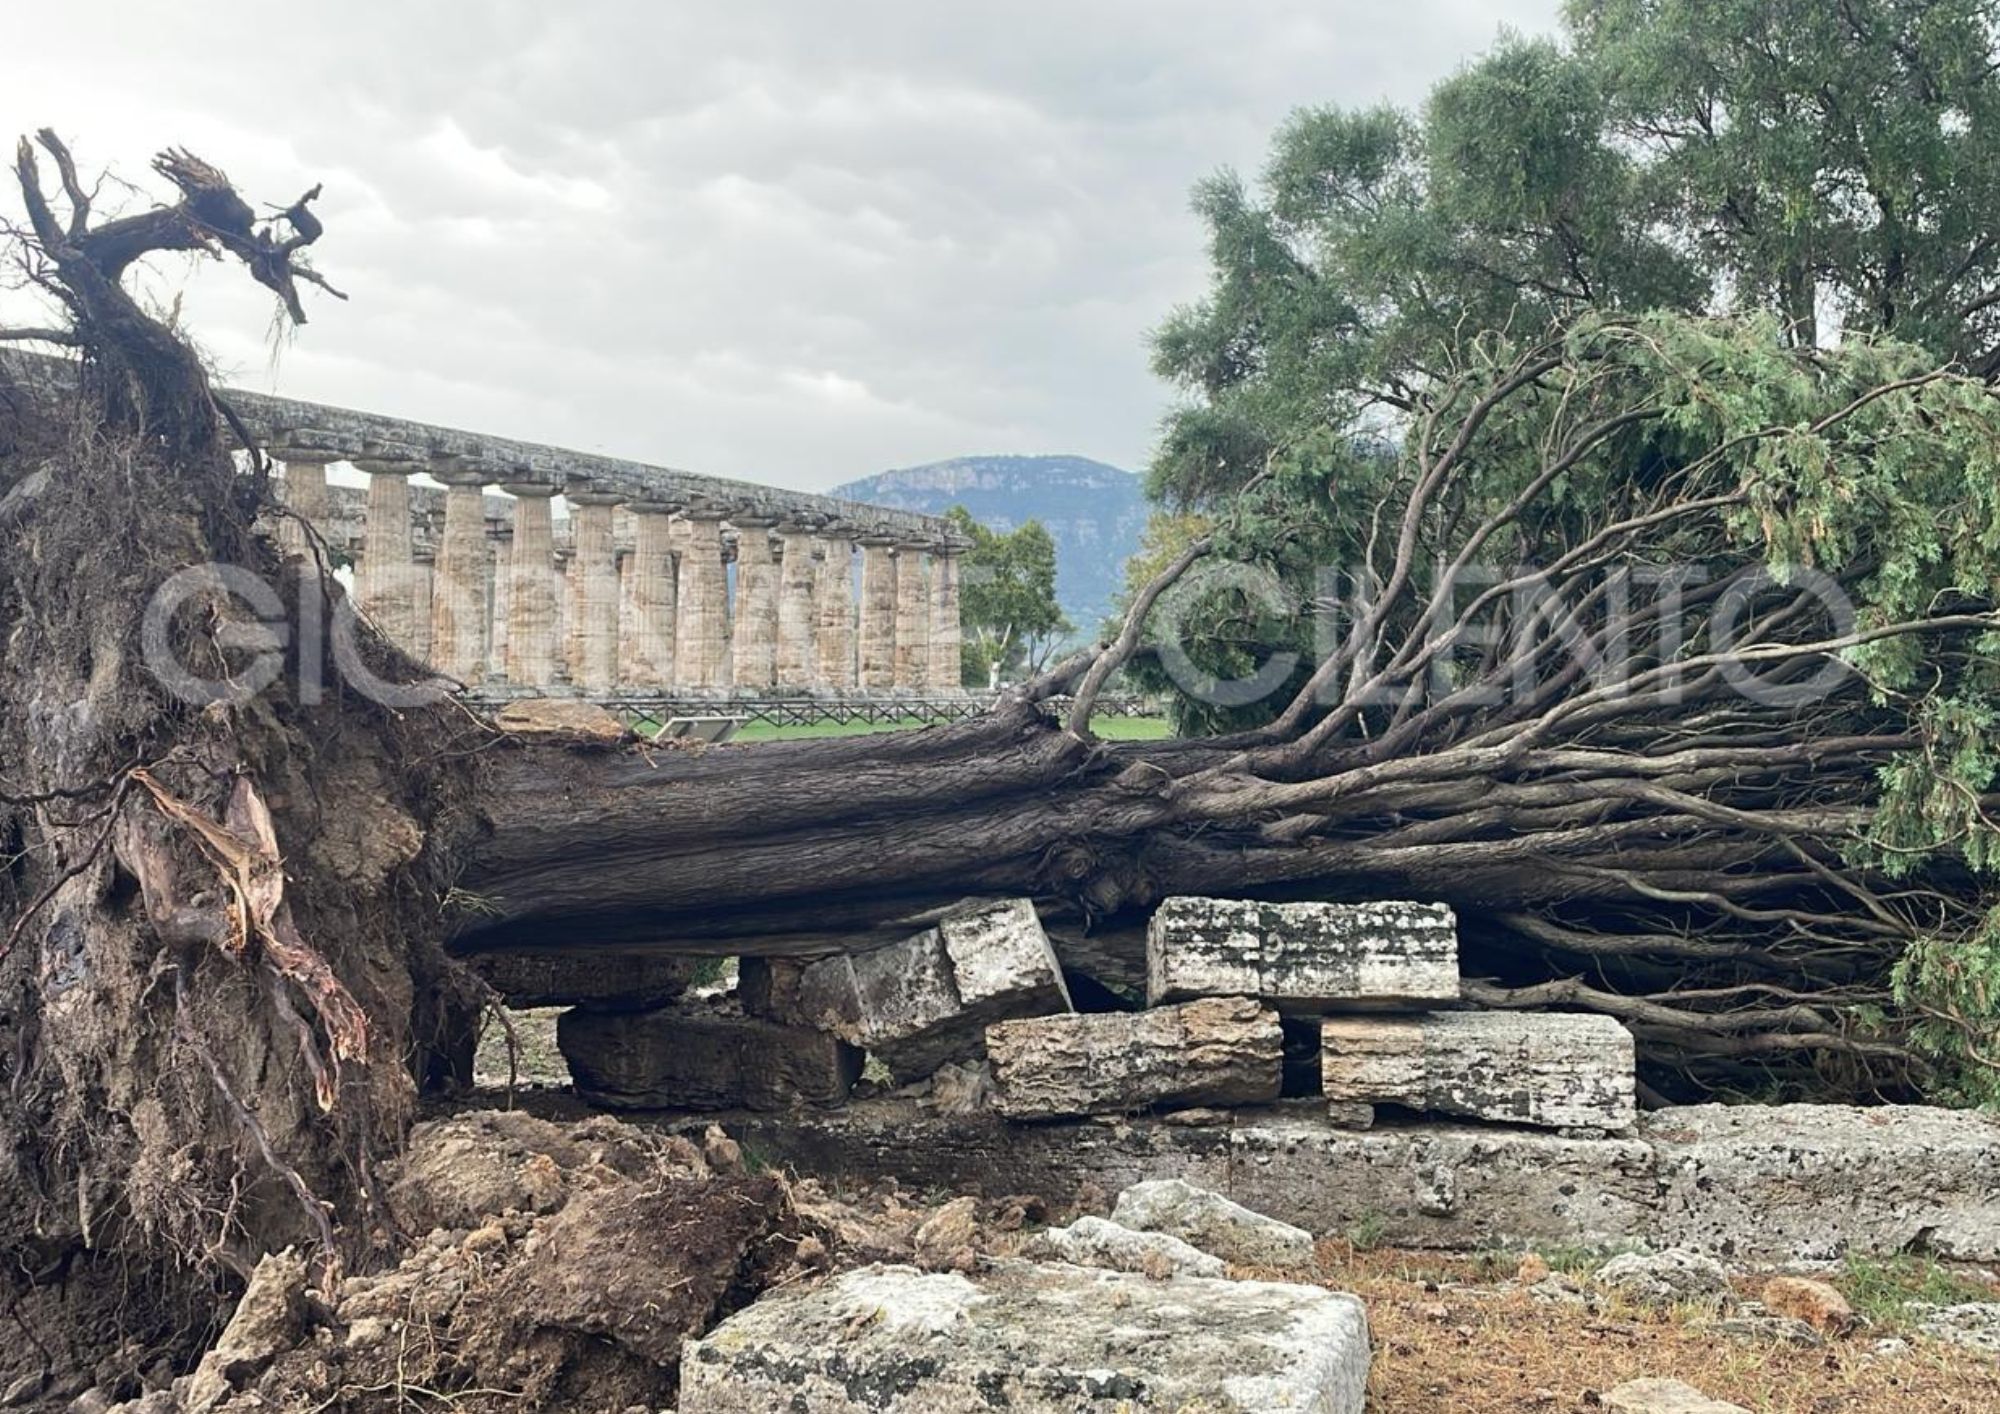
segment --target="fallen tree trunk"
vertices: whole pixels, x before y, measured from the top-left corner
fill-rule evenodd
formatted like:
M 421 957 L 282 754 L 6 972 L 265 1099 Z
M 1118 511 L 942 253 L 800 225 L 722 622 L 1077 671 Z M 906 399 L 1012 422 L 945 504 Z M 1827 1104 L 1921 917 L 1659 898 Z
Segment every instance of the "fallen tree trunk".
M 1618 1014 L 1634 1029 L 1655 1080 L 1681 1089 L 1799 1082 L 1849 1093 L 1905 1093 L 1941 1060 L 1971 1095 L 2000 1067 L 1990 992 L 1979 986 L 2000 935 L 1987 869 L 2000 854 L 1990 730 L 1995 564 L 1933 553 L 1933 525 L 1954 545 L 1992 544 L 1982 447 L 2000 420 L 1993 391 L 1893 351 L 1763 362 L 1758 331 L 1604 322 L 1482 368 L 1447 390 L 1380 485 L 1331 649 L 1294 674 L 1263 726 L 1226 739 L 1101 742 L 1089 730 L 1094 691 L 1144 647 L 1146 614 L 1228 531 L 1195 544 L 1139 595 L 1119 640 L 1020 692 L 984 721 L 894 737 L 596 755 L 536 746 L 491 754 L 482 765 L 482 831 L 467 849 L 452 945 L 464 951 L 622 942 L 691 953 L 821 953 L 896 937 L 965 895 L 1033 894 L 1058 934 L 1094 929 L 1129 941 L 1147 909 L 1169 894 L 1442 900 L 1460 912 L 1468 972 L 1507 1006 L 1546 1002 Z M 1042 707 L 1072 688 L 1078 701 L 1061 723 Z

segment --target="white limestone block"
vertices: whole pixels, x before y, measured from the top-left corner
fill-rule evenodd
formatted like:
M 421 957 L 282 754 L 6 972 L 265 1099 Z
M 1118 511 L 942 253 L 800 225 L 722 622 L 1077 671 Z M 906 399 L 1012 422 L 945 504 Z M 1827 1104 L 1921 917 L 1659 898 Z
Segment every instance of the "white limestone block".
M 1420 1111 L 1556 1128 L 1624 1131 L 1636 1122 L 1634 1047 L 1630 1033 L 1612 1017 L 1584 1013 L 1436 1012 L 1414 1017 L 1342 1017 L 1322 1022 L 1322 1086 L 1328 1101 L 1399 1104 Z
M 1207 1253 L 1238 1265 L 1277 1268 L 1310 1268 L 1316 1263 L 1313 1234 L 1255 1211 L 1214 1192 L 1179 1179 L 1162 1179 L 1137 1182 L 1120 1193 L 1111 1220 L 1130 1228 L 1172 1235 Z
M 1091 1267 L 1139 1273 L 1162 1278 L 1174 1275 L 1224 1277 L 1227 1273 L 1226 1262 L 1169 1233 L 1154 1231 L 1142 1232 L 1097 1216 L 1082 1216 L 1068 1226 L 1048 1229 L 1037 1238 L 1030 1255 Z
M 1362 1414 L 1370 1358 L 1366 1313 L 1357 1298 L 1309 1286 L 1179 1276 L 1162 1282 L 1137 1274 L 1008 1260 L 990 1263 L 972 1277 L 885 1266 L 866 1267 L 810 1289 L 793 1288 L 764 1298 L 684 1347 L 679 1408 L 688 1414 L 952 1414 L 1000 1408 L 1015 1414 L 1069 1414 L 1084 1409 L 1262 1414 L 1282 1410 L 1329 1414 Z
M 1136 1013 L 1089 1013 L 1008 1021 L 987 1027 L 986 1046 L 994 1079 L 996 1108 L 1008 1118 L 1031 1119 L 1143 1110 L 1155 1106 L 1254 1104 L 1277 1099 L 1282 1081 L 1282 1031 L 1277 1014 L 1245 998 L 1213 998 Z
M 1456 918 L 1446 905 L 1391 901 L 1355 904 L 1313 902 L 1279 903 L 1177 896 L 1163 901 L 1152 917 L 1147 934 L 1148 999 L 1152 1005 L 1203 996 L 1254 995 L 1289 1013 L 1316 1013 L 1355 1007 L 1426 1006 L 1459 998 Z
M 1007 1018 L 1069 1012 L 1070 1004 L 1060 965 L 1029 899 L 976 905 L 949 914 L 934 927 L 883 949 L 825 959 L 804 968 L 788 998 L 772 993 L 786 1023 L 824 1030 L 874 1055 L 903 1083 L 921 1078 L 949 1062 L 980 1059 L 986 1025 Z

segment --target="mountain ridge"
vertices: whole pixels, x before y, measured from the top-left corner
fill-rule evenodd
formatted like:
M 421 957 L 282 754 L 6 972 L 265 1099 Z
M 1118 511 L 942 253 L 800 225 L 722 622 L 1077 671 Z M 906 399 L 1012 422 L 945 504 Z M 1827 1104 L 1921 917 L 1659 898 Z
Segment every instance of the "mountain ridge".
M 1124 563 L 1137 549 L 1150 510 L 1138 475 L 1107 463 L 1071 454 L 993 454 L 965 456 L 884 471 L 834 487 L 834 496 L 927 514 L 941 514 L 954 505 L 963 505 L 975 520 L 1003 534 L 1032 519 L 1041 521 L 1054 540 L 1057 553 L 1057 598 L 1079 633 L 1088 636 L 1112 613 L 1123 584 Z

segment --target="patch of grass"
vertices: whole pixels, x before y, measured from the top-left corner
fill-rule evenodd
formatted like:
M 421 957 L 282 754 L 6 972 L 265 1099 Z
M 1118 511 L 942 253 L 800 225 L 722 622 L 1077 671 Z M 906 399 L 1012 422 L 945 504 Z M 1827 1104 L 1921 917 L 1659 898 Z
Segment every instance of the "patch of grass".
M 1943 1306 L 2000 1299 L 2000 1292 L 1992 1283 L 1951 1268 L 1931 1259 L 1907 1254 L 1881 1260 L 1849 1256 L 1835 1282 L 1857 1313 L 1877 1327 L 1894 1328 L 1909 1324 L 1908 1307 L 1914 1303 Z
M 910 717 L 884 722 L 821 723 L 782 726 L 761 722 L 746 723 L 735 735 L 734 742 L 746 742 L 841 737 L 918 729 L 930 724 L 919 718 Z M 1092 730 L 1103 740 L 1160 740 L 1172 736 L 1171 724 L 1164 718 L 1103 717 L 1093 720 Z
M 1387 1227 L 1386 1221 L 1381 1214 L 1372 1212 L 1366 1214 L 1349 1229 L 1346 1235 L 1350 1246 L 1357 1252 L 1365 1253 L 1378 1249 L 1383 1245 Z
M 801 725 L 779 725 L 763 722 L 749 722 L 740 728 L 732 741 L 739 742 L 842 737 L 917 729 L 929 724 L 918 718 L 901 718 L 885 722 L 823 722 Z
M 1535 1250 L 1554 1272 L 1573 1277 L 1583 1277 L 1591 1275 L 1613 1257 L 1641 1249 L 1640 1244 L 1624 1242 L 1601 1244 L 1560 1244 Z
M 1105 740 L 1163 740 L 1174 735 L 1170 721 L 1163 717 L 1103 717 L 1093 719 L 1092 729 L 1099 738 Z

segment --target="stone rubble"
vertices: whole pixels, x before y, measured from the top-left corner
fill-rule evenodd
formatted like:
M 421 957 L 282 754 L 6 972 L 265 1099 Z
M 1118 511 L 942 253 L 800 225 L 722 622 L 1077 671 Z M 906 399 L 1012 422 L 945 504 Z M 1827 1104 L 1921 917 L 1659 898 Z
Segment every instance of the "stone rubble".
M 1802 1276 L 1780 1275 L 1766 1282 L 1761 1293 L 1761 1304 L 1776 1316 L 1801 1322 L 1818 1332 L 1833 1334 L 1847 1334 L 1859 1323 L 1856 1314 L 1845 1297 L 1829 1283 Z
M 1146 948 L 1148 1003 L 1154 1006 L 1206 996 L 1252 995 L 1288 1013 L 1309 1013 L 1361 1006 L 1427 1006 L 1459 999 L 1456 919 L 1447 905 L 1400 902 L 1345 904 L 1315 902 L 1279 903 L 1176 896 L 1161 902 L 1149 923 Z
M 874 1266 L 847 1273 L 819 1286 L 770 1294 L 685 1346 L 679 1406 L 683 1414 L 954 1414 L 1002 1408 L 1013 1414 L 1070 1414 L 1082 1408 L 1257 1414 L 1280 1410 L 1362 1414 L 1370 1357 L 1367 1323 L 1360 1301 L 1314 1287 L 1189 1277 L 1155 1280 L 1136 1274 L 1002 1260 L 986 1263 L 974 1274 L 927 1274 L 908 1267 Z
M 1261 1214 L 1221 1195 L 1175 1178 L 1137 1183 L 1120 1193 L 1111 1220 L 1130 1229 L 1168 1234 L 1214 1256 L 1242 1266 L 1286 1269 L 1311 1268 L 1316 1262 L 1312 1233 Z
M 1319 1235 L 1341 1235 L 1366 1222 L 1387 1245 L 1469 1251 L 1538 1246 L 1687 1248 L 1736 1264 L 1790 1264 L 1899 1253 L 1929 1239 L 1951 1260 L 2000 1264 L 2000 1117 L 1976 1112 L 1903 1107 L 1701 1105 L 1650 1111 L 1632 1136 L 1585 1140 L 1549 1131 L 1454 1122 L 1393 1123 L 1358 1132 L 1332 1127 L 1314 1102 L 1282 1102 L 1189 1126 L 1166 1114 L 1016 1125 L 995 1114 L 944 1115 L 907 1100 L 883 1096 L 835 1110 L 780 1117 L 731 1116 L 726 1123 L 771 1162 L 851 1182 L 894 1176 L 918 1188 L 976 1188 L 990 1196 L 1033 1192 L 1062 1207 L 1092 1187 L 1110 1195 L 1145 1179 L 1180 1178 Z M 1859 1171 L 1867 1190 L 1846 1189 L 1842 1175 Z
M 1031 1256 L 1086 1266 L 1143 1274 L 1159 1278 L 1178 1275 L 1221 1278 L 1227 1274 L 1227 1265 L 1221 1258 L 1211 1255 L 1168 1233 L 1135 1231 L 1112 1220 L 1086 1215 L 1065 1227 L 1051 1228 L 1039 1235 L 1028 1251 Z
M 1934 1306 L 1908 1308 L 1917 1318 L 1917 1329 L 1920 1334 L 1945 1343 L 2000 1358 L 2000 1302 L 1974 1302 L 1942 1307 Z
M 1688 1303 L 1721 1304 L 1731 1293 L 1727 1271 L 1713 1257 L 1677 1247 L 1656 1253 L 1624 1253 L 1610 1259 L 1597 1270 L 1592 1279 L 1602 1289 L 1640 1305 L 1662 1307 Z
M 1648 1378 L 1625 1382 L 1602 1395 L 1602 1408 L 1612 1414 L 1751 1414 L 1741 1406 L 1710 1398 L 1697 1388 L 1677 1379 Z

